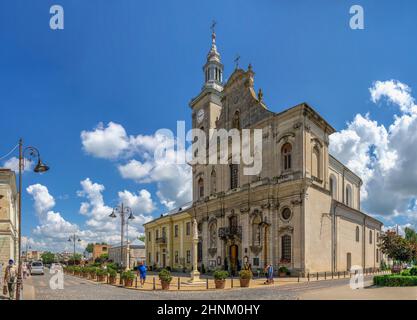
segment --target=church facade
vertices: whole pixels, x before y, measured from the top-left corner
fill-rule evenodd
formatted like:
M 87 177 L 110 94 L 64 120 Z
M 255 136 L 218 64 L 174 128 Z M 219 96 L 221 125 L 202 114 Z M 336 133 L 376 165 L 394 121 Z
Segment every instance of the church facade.
M 223 67 L 216 45 L 216 34 L 212 33 L 212 45 L 203 68 L 205 80 L 201 93 L 190 102 L 192 113 L 192 126 L 205 131 L 209 138 L 209 129 L 262 129 L 262 171 L 256 175 L 244 175 L 242 164 L 195 164 L 192 169 L 193 179 L 193 206 L 189 210 L 190 214 L 197 219 L 200 241 L 198 253 L 200 265 L 204 264 L 205 269 L 225 268 L 235 272 L 247 261 L 254 269 L 263 268 L 265 264 L 271 263 L 276 267 L 285 266 L 293 273 L 349 271 L 353 265 L 365 268 L 379 268 L 382 256 L 378 248 L 382 223 L 360 211 L 360 199 L 361 179 L 344 165 L 329 154 L 329 136 L 336 130 L 310 106 L 305 102 L 278 113 L 269 111 L 262 98 L 262 93 L 254 90 L 254 72 L 250 64 L 246 71 L 237 67 L 227 81 L 223 83 Z

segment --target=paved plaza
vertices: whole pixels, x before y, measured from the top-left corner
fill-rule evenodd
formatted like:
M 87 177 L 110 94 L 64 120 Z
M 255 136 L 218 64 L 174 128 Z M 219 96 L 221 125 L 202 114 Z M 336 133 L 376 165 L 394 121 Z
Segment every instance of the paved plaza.
M 129 289 L 97 282 L 65 274 L 64 289 L 51 290 L 49 283 L 51 274 L 47 273 L 43 276 L 32 276 L 24 281 L 24 300 L 31 300 L 148 300 L 220 300 L 224 299 L 237 300 L 245 299 L 266 300 L 302 300 L 317 299 L 321 300 L 334 299 L 404 299 L 417 300 L 417 287 L 403 288 L 375 288 L 371 286 L 372 276 L 365 277 L 365 289 L 357 290 L 352 290 L 349 285 L 349 278 L 341 279 L 296 282 L 283 279 L 276 281 L 275 286 L 268 286 L 257 283 L 251 288 L 238 288 L 219 290 L 212 289 L 206 290 L 202 288 L 198 290 L 182 291 L 173 290 L 168 291 L 156 290 L 142 290 L 133 288 Z

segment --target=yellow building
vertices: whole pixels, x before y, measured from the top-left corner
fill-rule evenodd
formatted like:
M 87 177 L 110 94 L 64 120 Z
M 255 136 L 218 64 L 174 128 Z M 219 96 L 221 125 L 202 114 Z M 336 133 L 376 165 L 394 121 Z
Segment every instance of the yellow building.
M 190 213 L 180 208 L 145 224 L 146 244 L 146 261 L 148 266 L 157 268 L 168 267 L 174 270 L 192 270 L 192 217 Z

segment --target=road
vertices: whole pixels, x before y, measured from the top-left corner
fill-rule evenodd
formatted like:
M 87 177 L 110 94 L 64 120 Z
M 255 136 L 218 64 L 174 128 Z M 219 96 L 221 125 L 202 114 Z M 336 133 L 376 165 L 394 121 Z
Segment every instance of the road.
M 230 290 L 187 291 L 176 292 L 174 291 L 167 292 L 161 291 L 142 291 L 122 288 L 103 284 L 99 284 L 73 276 L 64 275 L 64 289 L 51 289 L 49 283 L 51 276 L 47 271 L 44 276 L 35 275 L 24 281 L 24 299 L 49 300 L 212 300 L 219 300 L 223 299 L 238 300 L 245 299 L 278 300 L 291 300 L 298 299 L 307 293 L 348 287 L 349 283 L 349 279 L 343 279 L 322 281 L 276 286 L 267 286 L 260 288 L 247 289 L 243 288 L 238 288 Z M 371 276 L 365 279 L 369 282 Z

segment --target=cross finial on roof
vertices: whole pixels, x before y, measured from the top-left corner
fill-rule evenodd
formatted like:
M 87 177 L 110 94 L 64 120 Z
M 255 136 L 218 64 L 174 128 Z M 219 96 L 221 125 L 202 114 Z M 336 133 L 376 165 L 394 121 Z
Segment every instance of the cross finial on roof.
M 237 54 L 235 59 L 234 60 L 236 67 L 236 69 L 238 69 L 239 63 L 240 58 L 241 58 L 239 54 Z
M 213 34 L 214 32 L 215 34 L 215 27 L 217 23 L 215 20 L 213 20 L 210 28 Z

